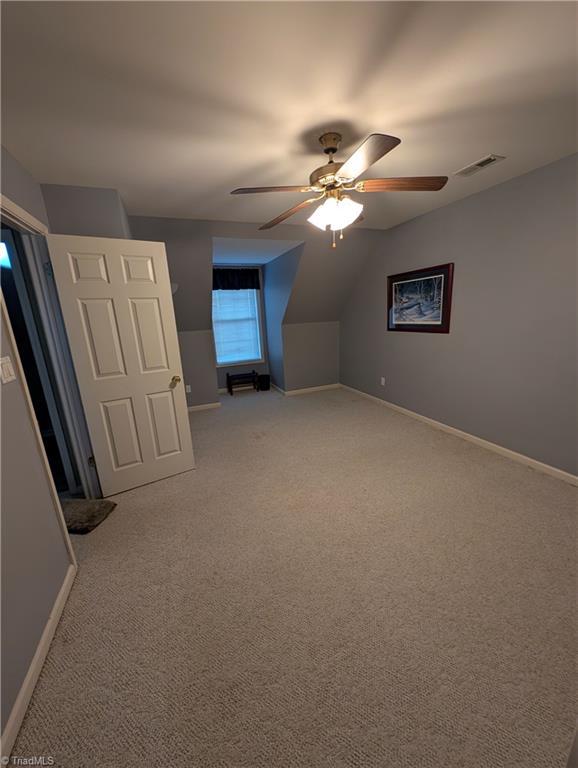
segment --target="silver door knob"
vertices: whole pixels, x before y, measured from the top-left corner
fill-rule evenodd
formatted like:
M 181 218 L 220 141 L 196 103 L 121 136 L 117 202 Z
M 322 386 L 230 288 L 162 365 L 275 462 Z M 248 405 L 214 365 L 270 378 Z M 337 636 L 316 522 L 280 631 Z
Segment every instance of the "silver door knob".
M 181 377 L 177 375 L 173 376 L 170 382 L 169 387 L 173 390 L 180 381 L 181 381 Z

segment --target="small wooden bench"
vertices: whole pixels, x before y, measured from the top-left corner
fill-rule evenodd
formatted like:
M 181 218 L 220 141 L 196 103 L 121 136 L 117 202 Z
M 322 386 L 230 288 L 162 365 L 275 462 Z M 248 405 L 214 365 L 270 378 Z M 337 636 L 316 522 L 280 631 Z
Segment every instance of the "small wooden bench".
M 245 388 L 251 386 L 257 391 L 259 387 L 258 382 L 258 373 L 254 370 L 249 373 L 232 374 L 228 373 L 226 374 L 227 391 L 232 396 L 234 388 Z

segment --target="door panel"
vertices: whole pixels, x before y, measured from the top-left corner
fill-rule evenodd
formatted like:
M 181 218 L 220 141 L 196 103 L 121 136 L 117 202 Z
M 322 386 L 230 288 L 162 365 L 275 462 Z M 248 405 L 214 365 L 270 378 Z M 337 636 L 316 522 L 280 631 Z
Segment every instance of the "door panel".
M 123 398 L 101 403 L 113 467 L 117 470 L 137 464 L 142 464 L 142 455 L 138 438 L 132 398 Z
M 89 429 L 102 490 L 105 496 L 193 468 L 194 463 L 168 269 L 163 244 L 102 238 L 50 235 L 47 239 L 58 292 Z
M 158 299 L 154 298 L 130 299 L 132 311 L 135 335 L 142 373 L 146 373 L 155 370 L 167 370 L 168 366 L 165 339 Z
M 125 282 L 143 282 L 156 283 L 153 261 L 150 257 L 145 256 L 125 255 L 123 259 Z
M 70 253 L 70 260 L 74 282 L 89 281 L 98 281 L 109 282 L 105 258 L 103 254 L 80 254 Z
M 154 438 L 155 456 L 159 458 L 179 452 L 181 449 L 172 389 L 167 391 L 147 395 L 152 434 Z
M 99 378 L 111 376 L 126 376 L 126 371 L 122 354 L 117 322 L 112 299 L 79 299 L 79 306 L 84 328 L 86 345 L 90 352 L 93 372 L 95 378 Z

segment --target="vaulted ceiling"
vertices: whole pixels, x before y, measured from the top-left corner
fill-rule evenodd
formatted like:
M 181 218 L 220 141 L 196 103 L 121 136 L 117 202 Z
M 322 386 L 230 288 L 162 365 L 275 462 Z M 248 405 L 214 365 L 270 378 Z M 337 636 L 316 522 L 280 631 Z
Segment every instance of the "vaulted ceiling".
M 383 229 L 576 151 L 576 7 L 575 3 L 405 2 L 268 3 L 224 2 L 19 3 L 2 3 L 3 144 L 41 182 L 118 188 L 130 214 L 253 222 L 265 221 L 300 199 L 300 195 L 229 196 L 236 186 L 305 183 L 312 169 L 324 162 L 315 140 L 324 129 L 342 130 L 346 154 L 369 132 L 385 132 L 401 137 L 402 144 L 374 166 L 368 177 L 448 174 L 451 180 L 442 192 L 364 195 L 366 227 Z M 451 177 L 452 172 L 488 153 L 506 155 L 508 160 L 469 178 Z M 307 215 L 301 212 L 293 221 L 301 224 Z

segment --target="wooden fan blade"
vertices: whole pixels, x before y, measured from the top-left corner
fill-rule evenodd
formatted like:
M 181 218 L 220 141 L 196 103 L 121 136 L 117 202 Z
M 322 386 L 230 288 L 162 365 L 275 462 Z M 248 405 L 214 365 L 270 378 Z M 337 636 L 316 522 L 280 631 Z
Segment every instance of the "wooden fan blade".
M 382 157 L 397 146 L 401 141 L 399 138 L 383 134 L 371 134 L 365 140 L 355 151 L 336 173 L 336 178 L 343 180 L 354 180 Z
M 356 183 L 355 187 L 356 191 L 363 192 L 406 191 L 437 191 L 443 188 L 448 181 L 448 177 L 444 176 L 434 176 L 432 177 L 412 177 L 362 180 Z
M 272 187 L 239 188 L 229 193 L 234 195 L 239 194 L 268 193 L 266 192 L 308 192 L 313 190 L 310 186 L 276 186 Z
M 271 228 L 282 222 L 302 209 L 322 199 L 323 195 L 317 197 L 308 199 L 299 203 L 265 224 L 259 227 L 259 230 L 266 230 Z

